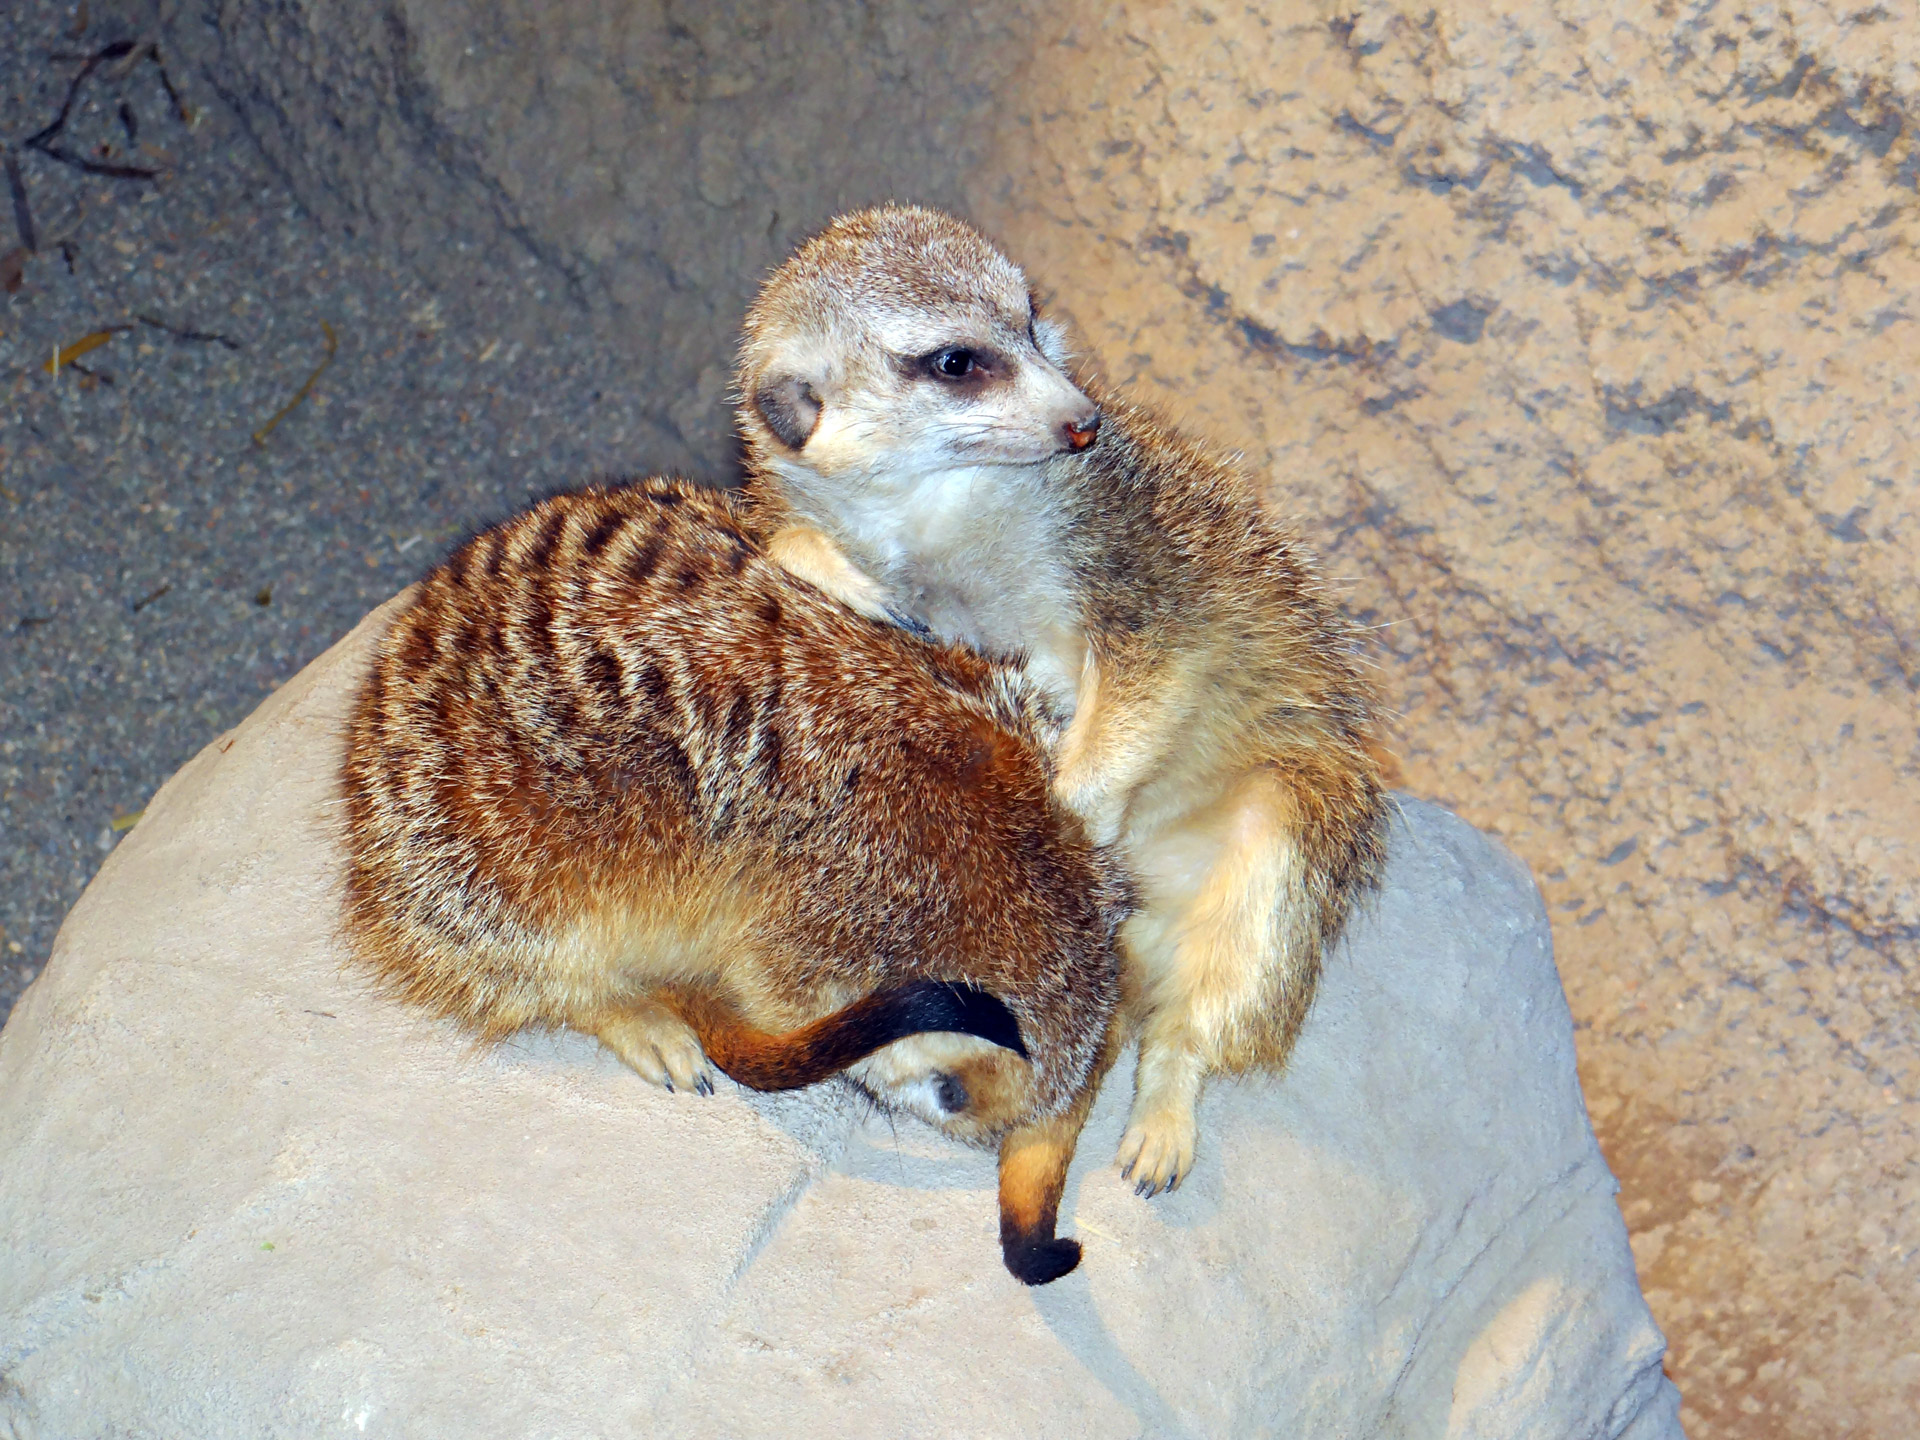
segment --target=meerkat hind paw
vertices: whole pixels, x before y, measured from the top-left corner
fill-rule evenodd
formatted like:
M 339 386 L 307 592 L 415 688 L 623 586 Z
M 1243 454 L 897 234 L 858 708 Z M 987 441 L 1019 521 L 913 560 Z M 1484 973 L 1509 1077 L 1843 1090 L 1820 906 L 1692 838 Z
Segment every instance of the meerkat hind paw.
M 601 1038 L 622 1060 L 645 1079 L 673 1093 L 683 1090 L 705 1096 L 715 1093 L 709 1063 L 694 1031 L 676 1016 L 633 1017 L 601 1033 Z
M 1117 1159 L 1123 1178 L 1134 1180 L 1136 1193 L 1145 1198 L 1172 1191 L 1191 1172 L 1195 1146 L 1195 1129 L 1191 1115 L 1181 1116 L 1162 1110 L 1132 1121 L 1121 1142 Z

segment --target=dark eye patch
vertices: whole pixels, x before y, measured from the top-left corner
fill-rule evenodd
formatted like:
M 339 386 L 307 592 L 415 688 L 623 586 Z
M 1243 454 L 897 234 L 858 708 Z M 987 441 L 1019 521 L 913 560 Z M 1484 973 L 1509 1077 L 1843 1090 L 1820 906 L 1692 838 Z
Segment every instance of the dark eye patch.
M 966 348 L 955 348 L 940 352 L 931 358 L 929 367 L 934 374 L 941 378 L 956 380 L 965 379 L 981 366 L 976 352 Z
M 991 383 L 1009 370 L 1004 357 L 985 346 L 955 344 L 944 346 L 904 362 L 903 368 L 911 378 L 923 378 L 954 388 L 976 389 Z

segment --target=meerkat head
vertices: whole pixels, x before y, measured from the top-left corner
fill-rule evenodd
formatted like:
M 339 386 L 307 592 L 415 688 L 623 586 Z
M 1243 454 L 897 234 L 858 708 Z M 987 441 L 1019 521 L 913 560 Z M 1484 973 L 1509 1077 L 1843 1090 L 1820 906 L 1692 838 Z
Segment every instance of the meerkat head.
M 753 462 L 774 471 L 802 498 L 824 481 L 836 490 L 867 484 L 900 484 L 958 468 L 1036 465 L 1092 443 L 1100 410 L 1067 376 L 1063 330 L 1041 315 L 1023 273 L 970 226 L 935 210 L 889 205 L 839 218 L 772 274 L 747 316 L 737 374 L 738 419 Z

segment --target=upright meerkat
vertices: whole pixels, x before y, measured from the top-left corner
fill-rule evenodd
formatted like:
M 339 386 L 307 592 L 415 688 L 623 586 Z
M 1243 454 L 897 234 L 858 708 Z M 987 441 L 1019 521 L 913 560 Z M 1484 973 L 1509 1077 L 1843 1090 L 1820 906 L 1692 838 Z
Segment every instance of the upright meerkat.
M 1068 722 L 1057 749 L 1054 788 L 1102 844 L 1118 840 L 1139 885 L 1141 907 L 1123 930 L 1125 1003 L 1141 1035 L 1135 1099 L 1118 1161 L 1144 1195 L 1175 1187 L 1193 1164 L 1196 1102 L 1207 1073 L 1284 1064 L 1311 1003 L 1324 952 L 1382 866 L 1385 802 L 1374 742 L 1376 711 L 1352 631 L 1327 596 L 1297 535 L 1267 512 L 1235 465 L 1132 407 L 1074 383 L 1060 329 L 1042 317 L 1024 274 L 970 226 L 937 211 L 893 205 L 840 218 L 772 275 L 748 314 L 736 377 L 750 486 L 772 556 L 864 613 L 925 625 L 942 638 L 1027 656 L 1029 672 Z
M 858 617 L 767 560 L 746 533 L 739 500 L 672 480 L 556 497 L 466 544 L 428 578 L 384 638 L 351 720 L 344 766 L 347 930 L 360 956 L 394 989 L 491 1037 L 535 1024 L 593 1033 L 644 1077 L 671 1088 L 709 1092 L 708 1058 L 746 1085 L 786 1089 L 845 1067 L 875 1097 L 969 1142 L 1000 1146 L 1003 1251 L 1011 1271 L 1040 1284 L 1074 1267 L 1079 1246 L 1052 1233 L 1067 1164 L 1100 1074 L 1111 1060 L 1118 984 L 1115 932 L 1129 905 L 1124 878 L 1050 793 L 1046 716 L 1019 670 Z

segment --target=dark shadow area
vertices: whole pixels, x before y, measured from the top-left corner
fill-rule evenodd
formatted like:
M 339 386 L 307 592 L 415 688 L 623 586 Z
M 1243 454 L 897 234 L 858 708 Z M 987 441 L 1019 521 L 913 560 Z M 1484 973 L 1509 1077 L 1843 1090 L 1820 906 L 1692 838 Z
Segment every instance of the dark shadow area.
M 1 213 L 0 328 L 0 1019 L 47 958 L 61 917 L 164 779 L 385 598 L 426 571 L 461 536 L 556 488 L 681 463 L 684 450 L 625 384 L 618 356 L 558 318 L 544 334 L 515 316 L 568 313 L 527 265 L 492 269 L 451 254 L 435 276 L 440 292 L 366 243 L 327 230 L 302 211 L 207 85 L 129 44 L 140 36 L 81 22 L 87 7 L 27 0 L 0 10 L 0 134 L 9 182 Z M 22 143 L 58 117 L 72 89 L 56 157 Z

